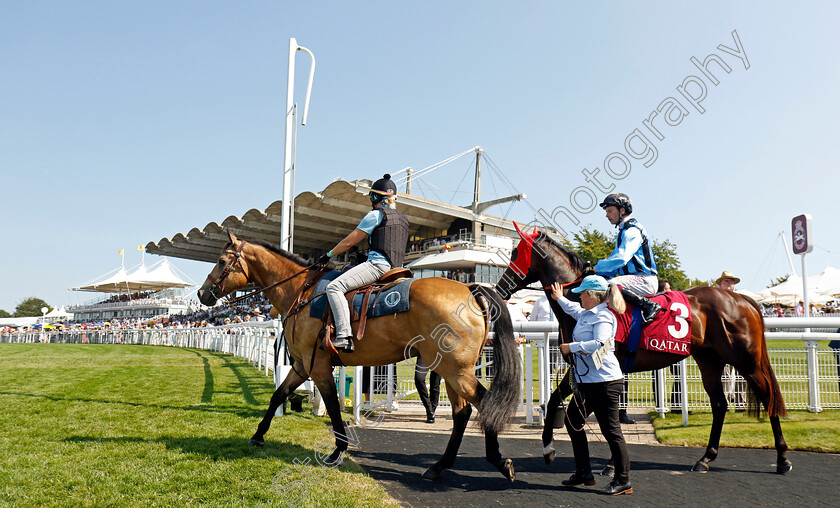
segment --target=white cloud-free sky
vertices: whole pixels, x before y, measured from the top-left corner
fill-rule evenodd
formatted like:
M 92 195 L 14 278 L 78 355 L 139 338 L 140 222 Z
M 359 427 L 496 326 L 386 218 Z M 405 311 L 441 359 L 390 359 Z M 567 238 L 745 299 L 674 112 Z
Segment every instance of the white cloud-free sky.
M 836 235 L 840 119 L 839 6 L 826 2 L 767 2 L 751 5 L 717 1 L 676 7 L 672 2 L 362 2 L 226 2 L 206 1 L 126 2 L 6 2 L 0 19 L 0 151 L 2 235 L 0 308 L 11 311 L 23 297 L 38 296 L 55 305 L 80 302 L 90 296 L 65 291 L 120 265 L 119 249 L 125 249 L 127 267 L 140 262 L 139 245 L 268 205 L 281 197 L 287 52 L 290 36 L 314 52 L 317 64 L 309 122 L 298 134 L 296 191 L 319 190 L 335 179 L 376 178 L 409 166 L 419 169 L 480 144 L 529 203 L 491 209 L 492 213 L 529 223 L 540 208 L 550 215 L 583 185 L 602 198 L 604 194 L 581 173 L 599 168 L 599 183 L 632 196 L 637 216 L 654 238 L 674 241 L 687 275 L 709 280 L 727 268 L 743 278 L 742 287 L 759 289 L 789 269 L 777 237 L 800 212 L 813 214 L 815 250 L 808 261 L 812 276 L 840 260 L 840 235 Z M 452 196 L 472 162 L 464 159 L 435 173 L 416 193 L 462 204 L 470 202 L 471 174 Z M 664 139 L 658 140 L 643 123 L 668 96 L 681 101 L 689 113 L 674 127 L 654 118 Z M 658 151 L 652 164 L 629 157 L 625 139 L 638 128 Z M 676 89 L 691 74 L 706 80 L 702 115 Z M 704 60 L 714 52 L 731 68 L 730 74 L 710 64 L 720 84 L 713 86 L 689 59 Z M 618 181 L 605 173 L 604 160 L 619 151 L 632 162 L 629 173 Z M 200 283 L 211 265 L 173 259 L 175 264 Z M 581 223 L 610 230 L 600 209 L 577 215 Z M 298 52 L 298 95 L 302 101 L 309 61 Z M 736 30 L 750 66 L 717 46 L 737 48 L 732 32 Z M 485 184 L 485 196 L 508 194 L 498 181 Z M 586 195 L 578 191 L 579 206 L 586 207 Z

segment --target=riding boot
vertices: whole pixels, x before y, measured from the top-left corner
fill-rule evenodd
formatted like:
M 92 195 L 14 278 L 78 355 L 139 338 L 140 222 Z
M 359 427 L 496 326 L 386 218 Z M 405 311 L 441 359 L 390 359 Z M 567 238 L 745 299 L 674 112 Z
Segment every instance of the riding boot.
M 650 324 L 658 313 L 663 308 L 657 303 L 652 301 L 645 297 L 642 297 L 626 289 L 622 289 L 621 293 L 625 300 L 627 302 L 640 308 L 643 322 L 643 326 Z
M 350 353 L 354 352 L 353 338 L 349 336 L 347 337 L 342 337 L 336 338 L 333 342 L 333 346 L 338 350 L 342 350 L 347 353 Z

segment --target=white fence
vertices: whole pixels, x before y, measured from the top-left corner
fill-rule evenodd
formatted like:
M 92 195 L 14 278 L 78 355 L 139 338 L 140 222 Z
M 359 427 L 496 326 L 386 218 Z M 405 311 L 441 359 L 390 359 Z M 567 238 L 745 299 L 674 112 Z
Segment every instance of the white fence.
M 825 408 L 840 408 L 840 349 L 818 348 L 817 340 L 840 340 L 840 334 L 807 329 L 830 330 L 840 328 L 840 318 L 765 318 L 769 330 L 785 328 L 785 332 L 769 331 L 767 335 L 771 360 L 788 408 L 818 412 Z M 235 355 L 247 360 L 267 375 L 271 372 L 278 386 L 290 368 L 281 353 L 275 361 L 276 338 L 279 333 L 279 321 L 204 328 L 26 332 L 0 334 L 0 342 L 98 343 L 159 345 L 207 349 Z M 565 370 L 557 345 L 557 324 L 548 322 L 516 322 L 513 328 L 529 340 L 519 347 L 524 367 L 521 410 L 525 411 L 526 423 L 542 422 L 542 408 Z M 709 404 L 697 365 L 690 357 L 680 363 L 684 367 L 629 374 L 627 396 L 621 407 L 653 408 L 661 413 L 682 409 L 684 416 L 689 409 L 708 408 Z M 372 394 L 374 407 L 392 407 L 395 400 L 415 399 L 413 360 L 380 369 L 385 373 L 372 376 L 366 389 L 362 388 L 362 367 L 354 367 L 352 401 L 357 422 L 364 391 Z M 728 376 L 724 374 L 724 386 L 729 388 L 730 407 L 746 409 L 746 382 L 738 375 Z M 487 347 L 476 369 L 479 379 L 486 382 L 493 381 L 492 348 Z M 802 348 L 773 348 L 773 342 L 779 339 L 795 339 L 803 341 Z M 345 368 L 341 367 L 337 376 L 340 396 L 345 393 Z M 441 404 L 447 405 L 446 392 L 441 390 Z M 674 392 L 673 384 L 683 387 Z

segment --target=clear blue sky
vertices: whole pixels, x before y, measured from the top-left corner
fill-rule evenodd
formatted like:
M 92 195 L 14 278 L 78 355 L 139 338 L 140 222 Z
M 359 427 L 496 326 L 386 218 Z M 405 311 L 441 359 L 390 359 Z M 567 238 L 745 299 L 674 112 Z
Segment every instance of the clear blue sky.
M 140 262 L 137 246 L 270 204 L 281 197 L 287 48 L 290 36 L 316 53 L 317 66 L 309 124 L 299 132 L 297 190 L 319 190 L 335 179 L 375 178 L 410 165 L 418 169 L 480 144 L 537 210 L 568 206 L 571 192 L 586 182 L 580 170 L 601 168 L 608 154 L 626 151 L 624 139 L 638 127 L 655 143 L 659 157 L 649 168 L 633 158 L 630 174 L 621 180 L 602 179 L 634 198 L 638 217 L 654 238 L 674 241 L 688 276 L 709 279 L 728 268 L 743 277 L 742 287 L 758 289 L 789 270 L 776 236 L 804 211 L 814 216 L 816 250 L 808 262 L 813 276 L 829 263 L 840 266 L 840 240 L 835 223 L 837 215 L 840 68 L 837 3 L 769 2 L 754 6 L 709 2 L 682 7 L 669 2 L 601 2 L 596 5 L 566 2 L 226 2 L 204 1 L 5 2 L 0 22 L 0 164 L 3 186 L 0 308 L 10 311 L 26 296 L 39 296 L 55 306 L 81 300 L 65 291 L 119 265 L 118 249 L 125 249 L 127 266 Z M 733 69 L 728 75 L 711 64 L 721 83 L 708 86 L 703 115 L 692 107 L 677 127 L 660 126 L 665 139 L 656 141 L 642 123 L 667 96 L 686 102 L 676 89 L 688 75 L 701 75 L 689 57 L 703 59 L 714 51 Z M 466 160 L 436 174 L 432 184 L 454 190 L 469 165 Z M 531 207 L 520 204 L 491 211 L 526 222 L 535 218 Z M 736 29 L 751 67 L 716 48 L 721 44 L 735 48 L 731 31 Z M 211 265 L 172 260 L 197 282 L 203 279 Z M 609 231 L 600 208 L 579 218 Z M 301 98 L 309 60 L 300 57 L 298 88 Z

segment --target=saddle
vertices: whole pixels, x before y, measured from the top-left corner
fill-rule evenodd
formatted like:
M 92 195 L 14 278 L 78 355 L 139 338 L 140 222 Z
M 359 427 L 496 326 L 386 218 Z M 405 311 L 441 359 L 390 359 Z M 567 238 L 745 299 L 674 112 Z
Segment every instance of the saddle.
M 377 293 L 373 303 L 373 308 L 375 309 L 380 296 L 389 289 L 399 284 L 405 280 L 413 278 L 413 274 L 410 269 L 400 267 L 392 269 L 386 272 L 374 283 L 351 290 L 345 294 L 350 312 L 351 323 L 358 321 L 359 325 L 353 340 L 358 341 L 363 338 L 368 318 L 368 309 L 372 293 Z M 332 343 L 335 336 L 335 330 L 332 312 L 330 306 L 326 304 L 324 314 L 322 318 L 323 327 L 318 336 L 322 341 L 321 348 L 334 357 L 338 357 L 338 352 Z M 357 312 L 353 304 L 355 299 L 360 293 L 362 297 L 361 310 Z

